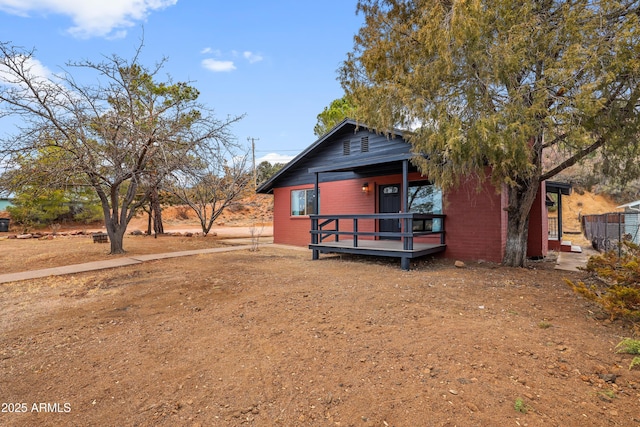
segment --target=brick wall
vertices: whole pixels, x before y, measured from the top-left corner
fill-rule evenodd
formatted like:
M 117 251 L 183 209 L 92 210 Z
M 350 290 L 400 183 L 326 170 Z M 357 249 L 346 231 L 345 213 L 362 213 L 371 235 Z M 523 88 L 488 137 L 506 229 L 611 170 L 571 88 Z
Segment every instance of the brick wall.
M 546 256 L 548 252 L 548 215 L 546 205 L 546 187 L 543 182 L 539 187 L 538 192 L 530 213 L 528 236 L 527 256 L 531 257 L 539 257 Z
M 307 246 L 310 242 L 310 236 L 309 231 L 311 227 L 310 219 L 306 216 L 301 216 L 297 217 L 291 216 L 291 190 L 298 189 L 308 189 L 314 186 L 304 186 L 281 188 L 275 188 L 273 193 L 274 195 L 273 232 L 274 236 L 274 243 L 301 246 Z
M 470 178 L 458 188 L 444 194 L 443 212 L 446 216 L 445 222 L 447 250 L 443 255 L 449 258 L 465 260 L 483 260 L 501 263 L 503 257 L 507 231 L 507 214 L 504 209 L 507 205 L 506 191 L 497 193 L 494 187 L 485 182 L 480 192 L 477 191 L 478 181 Z M 320 210 L 322 214 L 340 214 L 375 213 L 378 209 L 378 188 L 382 185 L 402 183 L 402 175 L 397 175 L 320 183 Z M 310 219 L 306 217 L 292 217 L 290 213 L 291 191 L 299 189 L 313 189 L 312 185 L 290 187 L 274 189 L 274 243 L 307 246 L 310 242 Z M 359 223 L 359 231 L 375 231 L 374 221 Z M 540 236 L 546 232 L 546 226 L 538 224 L 538 230 L 532 230 L 533 235 Z M 532 223 L 546 220 L 546 215 L 539 215 L 531 219 Z M 411 173 L 408 181 L 415 181 L 421 179 L 419 174 Z M 342 223 L 340 229 L 352 230 L 351 223 Z M 364 182 L 369 184 L 369 192 L 365 194 L 361 191 Z M 545 239 L 539 240 L 536 247 L 543 251 Z M 542 201 L 540 207 L 544 206 L 544 196 L 540 195 Z M 542 209 L 542 214 L 546 214 L 546 209 Z M 439 239 L 438 235 L 431 239 Z
M 320 214 L 365 214 L 375 212 L 376 201 L 373 182 L 366 179 L 355 179 L 357 180 L 337 181 L 320 184 Z M 291 216 L 291 191 L 303 189 L 313 189 L 313 185 L 305 185 L 274 189 L 274 242 L 277 243 L 301 246 L 307 246 L 311 241 L 310 233 L 311 222 L 308 216 Z M 359 221 L 359 231 L 374 231 L 374 221 Z M 353 229 L 352 222 L 348 221 L 340 224 L 340 230 L 349 231 Z M 369 193 L 362 193 L 362 187 L 364 182 L 369 182 Z
M 449 258 L 464 260 L 482 260 L 496 262 L 500 262 L 504 255 L 504 248 L 506 240 L 506 213 L 503 209 L 506 205 L 506 197 L 503 192 L 497 194 L 495 188 L 489 184 L 485 183 L 480 192 L 477 191 L 478 183 L 476 179 L 469 179 L 456 189 L 448 191 L 444 196 L 444 207 L 447 251 L 443 255 Z

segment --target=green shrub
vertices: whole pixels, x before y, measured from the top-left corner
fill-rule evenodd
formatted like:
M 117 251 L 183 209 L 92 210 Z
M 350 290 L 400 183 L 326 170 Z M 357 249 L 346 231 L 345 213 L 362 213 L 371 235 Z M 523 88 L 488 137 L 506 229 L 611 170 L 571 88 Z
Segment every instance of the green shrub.
M 578 293 L 602 306 L 610 315 L 612 319 L 620 317 L 636 322 L 640 321 L 640 246 L 628 241 L 624 241 L 619 249 L 614 250 L 598 255 L 590 257 L 585 270 L 595 275 L 594 279 L 590 284 L 580 281 L 576 283 L 566 279 L 564 280 Z
M 68 199 L 62 190 L 40 190 L 34 187 L 30 187 L 27 191 L 21 192 L 16 195 L 13 201 L 13 205 L 7 208 L 12 220 L 23 225 L 43 225 L 50 224 L 69 212 Z
M 623 339 L 616 347 L 618 353 L 633 354 L 640 354 L 640 340 L 628 339 Z
M 616 347 L 617 353 L 634 354 L 640 354 L 640 340 L 628 339 L 623 339 Z M 629 369 L 630 370 L 637 366 L 640 366 L 640 356 L 636 356 L 638 357 L 634 357 L 630 364 Z
M 15 197 L 12 202 L 13 206 L 7 208 L 12 220 L 26 228 L 39 227 L 62 222 L 75 221 L 88 223 L 101 220 L 104 216 L 100 202 L 93 190 L 85 188 L 67 190 L 40 188 L 36 186 L 27 186 L 16 192 Z

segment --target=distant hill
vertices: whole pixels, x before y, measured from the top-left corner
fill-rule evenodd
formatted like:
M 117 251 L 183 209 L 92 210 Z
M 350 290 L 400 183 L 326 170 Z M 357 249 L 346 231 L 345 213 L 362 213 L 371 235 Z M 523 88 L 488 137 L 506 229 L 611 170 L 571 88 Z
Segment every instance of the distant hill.
M 263 224 L 268 225 L 272 223 L 273 219 L 273 196 L 269 195 L 255 194 L 238 200 L 225 209 L 221 215 L 214 224 L 218 226 L 250 226 L 256 224 Z M 197 224 L 198 219 L 194 211 L 185 205 L 163 207 L 162 212 L 163 223 L 166 225 L 174 225 Z M 146 219 L 146 214 L 140 214 L 137 219 Z
M 598 214 L 621 211 L 622 210 L 617 208 L 620 204 L 607 194 L 597 194 L 575 188 L 569 196 L 563 196 L 563 216 L 562 214 L 564 232 L 581 232 L 580 219 L 581 215 Z M 557 212 L 550 212 L 549 217 L 557 217 Z

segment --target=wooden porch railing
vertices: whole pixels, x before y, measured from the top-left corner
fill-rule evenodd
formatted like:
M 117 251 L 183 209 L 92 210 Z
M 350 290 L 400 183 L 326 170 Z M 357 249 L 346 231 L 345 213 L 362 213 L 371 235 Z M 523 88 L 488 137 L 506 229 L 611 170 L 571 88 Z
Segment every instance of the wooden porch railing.
M 322 243 L 327 239 L 333 238 L 335 242 L 340 241 L 341 236 L 348 236 L 353 238 L 353 246 L 358 248 L 358 241 L 360 237 L 365 236 L 375 238 L 399 238 L 403 244 L 403 250 L 408 251 L 413 250 L 414 237 L 439 234 L 441 244 L 445 244 L 445 215 L 437 214 L 395 213 L 380 213 L 373 214 L 310 215 L 311 223 L 311 243 L 315 245 Z M 400 221 L 402 231 L 396 232 L 366 231 L 361 231 L 361 222 L 366 221 L 373 221 L 373 225 L 367 228 L 373 230 L 378 229 L 374 222 L 381 220 L 395 220 Z M 435 219 L 440 219 L 438 231 L 426 230 L 426 225 L 429 220 L 433 226 Z M 344 230 L 344 223 L 352 224 L 352 230 Z

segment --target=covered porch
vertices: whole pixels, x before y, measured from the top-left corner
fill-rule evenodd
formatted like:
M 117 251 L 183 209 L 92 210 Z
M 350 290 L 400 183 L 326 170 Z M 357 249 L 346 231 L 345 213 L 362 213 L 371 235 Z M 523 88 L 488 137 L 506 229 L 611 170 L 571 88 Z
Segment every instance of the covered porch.
M 415 182 L 418 175 L 414 166 L 410 164 L 410 153 L 404 153 L 386 156 L 378 156 L 308 169 L 315 177 L 315 194 L 320 194 L 321 173 L 352 173 L 361 184 L 362 193 L 370 202 L 355 209 L 347 207 L 339 210 L 335 206 L 331 206 L 330 213 L 321 212 L 321 197 L 315 197 L 314 214 L 309 215 L 311 222 L 311 242 L 308 247 L 313 251 L 313 260 L 318 259 L 320 253 L 343 253 L 400 258 L 402 270 L 409 270 L 411 259 L 444 251 L 446 247 L 445 240 L 445 215 L 419 212 L 412 212 L 412 206 L 416 206 L 414 190 L 418 182 L 425 182 L 424 177 Z M 399 177 L 397 185 L 391 185 L 383 179 L 390 176 Z M 414 181 L 409 182 L 410 173 Z M 396 202 L 389 202 L 395 196 Z M 373 190 L 373 197 L 368 193 Z

